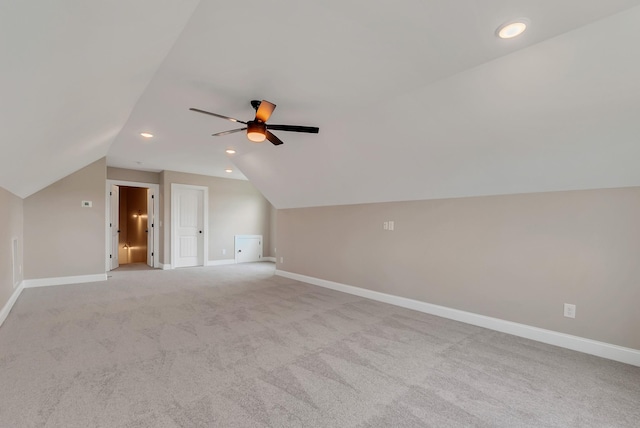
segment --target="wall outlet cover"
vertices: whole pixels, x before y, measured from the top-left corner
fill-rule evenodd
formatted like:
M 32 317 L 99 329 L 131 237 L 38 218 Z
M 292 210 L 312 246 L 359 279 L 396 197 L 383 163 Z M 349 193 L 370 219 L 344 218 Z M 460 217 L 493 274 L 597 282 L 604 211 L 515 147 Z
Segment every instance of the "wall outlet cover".
M 564 316 L 570 318 L 575 318 L 576 314 L 576 305 L 572 304 L 565 303 L 564 306 Z

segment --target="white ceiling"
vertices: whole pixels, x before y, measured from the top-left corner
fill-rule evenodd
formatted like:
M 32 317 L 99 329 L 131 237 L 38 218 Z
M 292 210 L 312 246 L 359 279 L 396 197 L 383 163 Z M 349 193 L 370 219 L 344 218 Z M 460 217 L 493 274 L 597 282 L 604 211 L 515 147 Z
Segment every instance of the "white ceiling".
M 166 169 L 249 180 L 278 208 L 640 185 L 639 155 L 640 73 L 640 0 L 567 0 L 557 1 L 475 0 L 329 1 L 309 3 L 288 0 L 239 2 L 148 0 L 133 2 L 60 2 L 35 6 L 20 2 L 0 5 L 2 68 L 0 185 L 23 197 L 105 155 L 110 166 L 157 171 Z M 319 135 L 273 131 L 286 143 L 281 146 L 250 143 L 242 133 L 213 138 L 210 134 L 239 127 L 235 123 L 188 111 L 195 107 L 246 120 L 253 118 L 250 99 L 266 99 L 278 105 L 269 123 L 320 126 Z M 516 17 L 529 17 L 532 26 L 520 39 L 500 40 L 493 33 L 501 23 Z M 138 134 L 150 131 L 157 137 L 146 141 Z M 230 146 L 239 152 L 231 157 L 223 152 Z

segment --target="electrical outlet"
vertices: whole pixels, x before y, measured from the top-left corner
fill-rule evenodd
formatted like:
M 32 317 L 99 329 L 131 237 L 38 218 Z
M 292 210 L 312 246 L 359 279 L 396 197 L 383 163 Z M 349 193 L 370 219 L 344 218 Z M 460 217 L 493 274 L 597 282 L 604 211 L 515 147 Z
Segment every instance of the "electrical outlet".
M 81 205 L 82 207 L 86 207 L 87 208 L 92 207 L 92 201 L 82 201 Z
M 575 318 L 576 316 L 576 305 L 572 304 L 565 303 L 564 306 L 564 316 L 570 318 Z
M 383 230 L 388 230 L 389 228 L 389 223 L 385 221 L 384 223 L 383 221 Z
M 282 257 L 280 257 L 280 262 L 281 264 L 284 263 L 284 258 Z
M 394 230 L 394 221 L 390 221 L 388 222 L 389 230 L 392 231 Z

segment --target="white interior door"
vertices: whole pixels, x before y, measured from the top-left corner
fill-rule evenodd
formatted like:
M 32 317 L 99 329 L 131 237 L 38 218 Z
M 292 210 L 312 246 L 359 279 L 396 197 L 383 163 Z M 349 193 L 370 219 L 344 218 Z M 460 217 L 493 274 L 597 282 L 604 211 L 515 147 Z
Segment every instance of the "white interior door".
M 173 214 L 173 218 L 175 234 L 174 239 L 175 250 L 174 253 L 175 259 L 173 263 L 175 267 L 183 267 L 204 265 L 204 223 L 203 219 L 204 199 L 204 191 L 200 189 L 186 188 L 175 188 L 172 192 L 174 205 Z
M 154 201 L 155 195 L 152 189 L 148 188 L 147 191 L 147 222 L 146 226 L 147 240 L 147 263 L 149 267 L 154 267 L 154 261 L 155 257 L 154 248 L 154 242 L 155 232 L 154 234 L 155 222 Z
M 252 262 L 261 261 L 262 251 L 262 235 L 237 235 L 235 238 L 235 259 L 236 263 Z
M 109 219 L 110 227 L 110 258 L 111 264 L 110 269 L 112 270 L 119 267 L 119 259 L 118 255 L 119 245 L 119 186 L 115 185 L 111 185 L 110 194 L 110 221 Z

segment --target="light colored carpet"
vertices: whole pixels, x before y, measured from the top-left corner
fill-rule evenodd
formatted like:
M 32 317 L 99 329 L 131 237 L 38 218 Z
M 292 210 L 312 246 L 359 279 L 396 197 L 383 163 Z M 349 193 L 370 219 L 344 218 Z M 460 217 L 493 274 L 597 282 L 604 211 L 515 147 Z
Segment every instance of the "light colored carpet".
M 25 289 L 0 331 L 0 427 L 470 427 L 638 427 L 640 419 L 640 368 L 594 357 L 274 276 L 273 263 L 250 264 L 162 271 L 113 271 L 108 282 Z
M 115 270 L 118 272 L 130 271 L 145 270 L 153 270 L 153 268 L 149 266 L 145 263 L 127 263 L 125 264 L 120 264 L 118 268 Z

